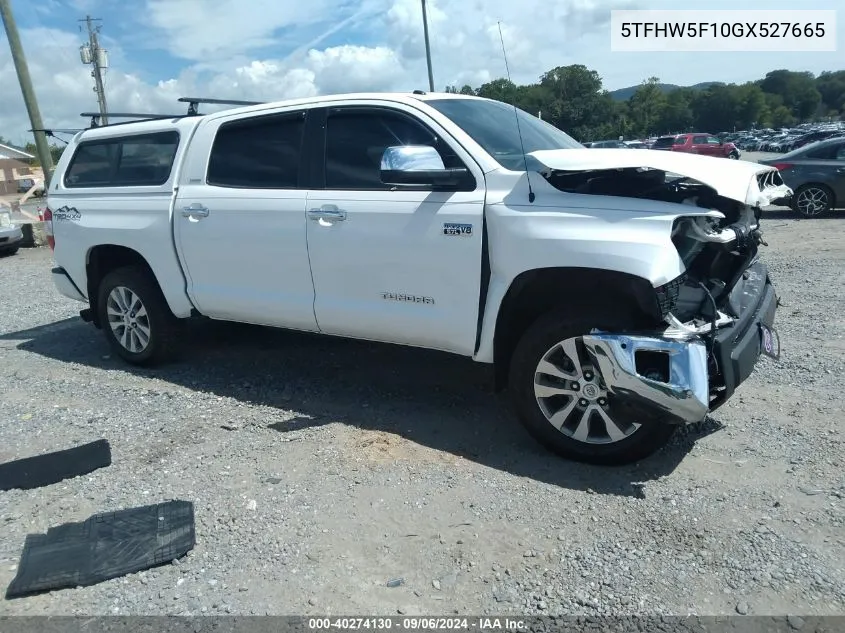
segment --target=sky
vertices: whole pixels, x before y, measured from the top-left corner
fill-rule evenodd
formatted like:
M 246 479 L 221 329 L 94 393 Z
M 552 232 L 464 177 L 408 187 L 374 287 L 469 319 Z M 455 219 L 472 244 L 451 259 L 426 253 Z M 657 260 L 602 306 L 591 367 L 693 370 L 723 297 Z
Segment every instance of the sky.
M 45 127 L 76 128 L 87 125 L 78 113 L 98 109 L 90 66 L 82 65 L 78 47 L 88 39 L 80 20 L 90 15 L 101 20 L 101 45 L 108 51 L 109 65 L 105 82 L 109 111 L 182 113 L 177 97 L 194 96 L 266 101 L 342 92 L 428 89 L 420 0 L 11 0 Z M 478 85 L 506 74 L 497 22 L 501 25 L 512 80 L 520 84 L 536 81 L 542 73 L 556 66 L 583 64 L 599 72 L 608 90 L 635 85 L 653 75 L 668 83 L 689 85 L 704 81 L 740 82 L 757 79 L 774 69 L 820 71 L 845 69 L 845 19 L 837 20 L 838 52 L 801 53 L 649 53 L 611 52 L 609 12 L 613 9 L 795 9 L 793 0 L 506 0 L 426 0 L 435 87 L 440 92 L 448 85 Z M 0 135 L 20 144 L 30 141 L 29 122 L 4 31 L 0 30 Z M 800 9 L 836 9 L 842 0 L 802 0 Z

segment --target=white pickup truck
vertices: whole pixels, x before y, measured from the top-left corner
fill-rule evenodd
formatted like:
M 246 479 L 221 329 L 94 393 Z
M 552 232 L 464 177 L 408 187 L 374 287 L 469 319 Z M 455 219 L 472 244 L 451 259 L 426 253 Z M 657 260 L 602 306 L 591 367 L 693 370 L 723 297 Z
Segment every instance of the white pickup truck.
M 56 263 L 52 276 L 60 293 L 88 304 L 80 316 L 102 330 L 114 350 L 131 364 L 162 362 L 174 351 L 178 331 L 195 316 L 442 350 L 494 366 L 497 389 L 509 389 L 517 415 L 535 438 L 567 459 L 616 465 L 644 458 L 666 442 L 677 426 L 699 422 L 725 402 L 751 373 L 761 354 L 778 357 L 779 342 L 772 327 L 778 300 L 765 266 L 758 258 L 760 207 L 791 194 L 774 168 L 748 162 L 638 149 L 586 149 L 562 131 L 507 104 L 474 97 L 419 93 L 338 95 L 270 103 L 96 127 L 78 133 L 63 154 L 48 190 L 47 223 Z

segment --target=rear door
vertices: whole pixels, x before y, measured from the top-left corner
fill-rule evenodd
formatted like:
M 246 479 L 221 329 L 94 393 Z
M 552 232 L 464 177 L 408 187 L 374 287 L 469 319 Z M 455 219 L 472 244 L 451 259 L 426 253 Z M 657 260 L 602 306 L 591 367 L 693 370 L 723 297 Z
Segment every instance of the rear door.
M 270 113 L 211 116 L 202 123 L 192 140 L 175 207 L 175 232 L 183 266 L 187 274 L 189 295 L 199 310 L 207 317 L 312 331 L 318 330 L 313 310 L 314 294 L 309 265 L 305 229 L 306 190 L 300 187 L 302 156 L 306 111 L 289 109 Z
M 693 135 L 691 143 L 691 149 L 693 153 L 707 155 L 711 155 L 711 150 L 707 142 L 707 135 Z
M 800 184 L 814 183 L 827 185 L 833 192 L 837 206 L 845 205 L 845 139 L 840 141 L 828 142 L 821 147 L 812 149 L 806 152 L 800 163 Z
M 309 193 L 307 235 L 316 296 L 314 305 L 319 328 L 324 333 L 419 346 L 473 355 L 478 321 L 482 258 L 483 211 L 485 194 L 483 174 L 471 157 L 424 114 L 407 105 L 348 105 L 323 109 L 325 140 L 314 144 L 326 151 L 315 163 L 317 188 Z M 397 187 L 384 184 L 380 178 L 381 157 L 388 146 L 427 145 L 437 148 L 445 167 L 467 167 L 472 175 L 467 183 L 450 191 L 432 191 L 430 187 Z

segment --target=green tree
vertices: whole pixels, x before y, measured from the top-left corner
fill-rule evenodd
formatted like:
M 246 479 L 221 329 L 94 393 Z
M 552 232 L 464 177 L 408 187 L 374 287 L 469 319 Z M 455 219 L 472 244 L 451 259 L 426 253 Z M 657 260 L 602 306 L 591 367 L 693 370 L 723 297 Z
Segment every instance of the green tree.
M 511 104 L 515 104 L 519 93 L 518 86 L 508 79 L 499 78 L 484 84 L 476 91 L 477 96 L 496 100 Z
M 612 119 L 615 108 L 609 93 L 604 89 L 599 73 L 579 64 L 551 69 L 540 77 L 539 87 L 546 92 L 547 104 L 542 108 L 543 118 L 582 141 L 608 136 L 615 128 Z
M 781 69 L 767 73 L 766 77 L 760 81 L 760 88 L 765 92 L 778 95 L 783 98 L 783 105 L 791 111 L 794 117 L 801 119 L 806 119 L 817 113 L 822 97 L 816 86 L 816 80 L 811 72 L 797 72 Z
M 776 128 L 781 127 L 790 127 L 796 123 L 796 119 L 791 110 L 782 104 L 774 110 L 771 115 L 771 126 Z
M 662 118 L 658 126 L 657 134 L 674 133 L 680 133 L 690 129 L 693 125 L 695 118 L 692 107 L 692 103 L 695 95 L 693 90 L 688 88 L 681 88 L 669 92 L 666 96 L 666 102 L 663 112 Z
M 28 142 L 25 147 L 25 151 L 35 156 L 35 158 L 29 161 L 32 166 L 41 167 L 41 164 L 37 154 L 37 150 L 36 145 L 32 142 Z M 59 147 L 52 143 L 49 148 L 54 166 L 61 157 L 65 147 Z
M 652 77 L 642 83 L 629 100 L 629 110 L 631 122 L 634 132 L 638 136 L 647 136 L 658 132 L 663 124 L 667 100 L 666 96 L 661 89 L 658 77 Z
M 827 110 L 838 114 L 845 106 L 845 70 L 833 72 L 822 72 L 816 80 L 816 87 L 820 94 L 822 99 L 822 103 Z

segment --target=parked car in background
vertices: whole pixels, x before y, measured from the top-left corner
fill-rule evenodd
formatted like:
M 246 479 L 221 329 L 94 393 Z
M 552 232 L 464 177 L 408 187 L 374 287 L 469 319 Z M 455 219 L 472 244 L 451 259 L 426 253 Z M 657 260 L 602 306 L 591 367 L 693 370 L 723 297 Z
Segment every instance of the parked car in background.
M 12 221 L 11 213 L 8 209 L 0 208 L 0 256 L 9 255 L 16 253 L 23 239 L 23 235 L 20 227 L 15 225 Z
M 785 183 L 793 190 L 794 194 L 788 204 L 794 211 L 807 218 L 821 216 L 838 207 L 845 206 L 845 135 L 810 144 L 781 156 L 757 161 L 762 164 L 773 166 L 779 170 Z M 777 200 L 774 204 L 784 204 L 784 200 Z
M 732 143 L 724 142 L 715 136 L 703 133 L 686 133 L 661 137 L 657 139 L 651 149 L 674 151 L 735 159 L 739 159 L 741 151 Z
M 648 145 L 642 141 L 625 141 L 624 144 L 626 147 L 634 149 L 648 149 Z
M 600 141 L 595 141 L 588 144 L 585 146 L 592 148 L 626 148 L 630 147 L 622 141 L 616 140 L 602 140 Z

